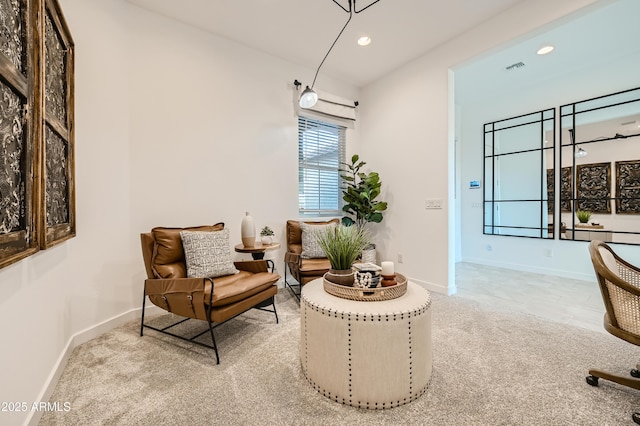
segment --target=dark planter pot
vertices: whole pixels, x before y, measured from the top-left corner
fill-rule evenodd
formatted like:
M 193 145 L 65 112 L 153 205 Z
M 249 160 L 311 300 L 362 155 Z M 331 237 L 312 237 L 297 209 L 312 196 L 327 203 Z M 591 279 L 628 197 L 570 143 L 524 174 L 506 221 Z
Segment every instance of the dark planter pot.
M 325 279 L 335 284 L 346 286 L 353 286 L 354 280 L 354 275 L 352 269 L 342 270 L 338 270 L 330 269 L 325 275 Z

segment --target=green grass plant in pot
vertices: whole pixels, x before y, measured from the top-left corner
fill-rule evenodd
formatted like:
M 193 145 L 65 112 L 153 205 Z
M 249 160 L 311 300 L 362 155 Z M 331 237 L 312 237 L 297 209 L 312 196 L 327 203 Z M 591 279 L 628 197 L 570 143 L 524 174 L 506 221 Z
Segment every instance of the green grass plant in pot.
M 350 226 L 338 225 L 335 230 L 331 229 L 321 232 L 315 234 L 317 242 L 323 250 L 329 261 L 331 267 L 325 276 L 327 280 L 336 284 L 351 286 L 353 285 L 354 277 L 351 267 L 364 248 L 370 243 L 370 237 L 367 231 L 359 226 Z
M 577 212 L 576 210 L 576 215 L 580 223 L 588 223 L 589 220 L 592 214 L 590 211 L 578 210 Z

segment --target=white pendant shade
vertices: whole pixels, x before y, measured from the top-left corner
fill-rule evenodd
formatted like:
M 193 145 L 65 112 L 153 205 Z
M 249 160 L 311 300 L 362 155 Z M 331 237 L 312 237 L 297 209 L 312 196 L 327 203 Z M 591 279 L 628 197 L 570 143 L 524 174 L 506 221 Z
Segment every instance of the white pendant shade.
M 318 96 L 316 92 L 309 88 L 307 85 L 305 89 L 302 93 L 300 97 L 299 102 L 300 107 L 305 108 L 309 108 L 314 107 L 318 100 Z

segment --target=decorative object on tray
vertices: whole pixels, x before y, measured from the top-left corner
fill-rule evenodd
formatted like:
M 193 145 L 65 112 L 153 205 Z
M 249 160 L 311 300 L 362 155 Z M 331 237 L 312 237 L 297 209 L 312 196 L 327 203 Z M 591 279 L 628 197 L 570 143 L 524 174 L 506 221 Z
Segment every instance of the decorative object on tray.
M 361 261 L 364 263 L 376 263 L 376 257 L 377 251 L 376 253 L 375 245 L 371 244 L 362 251 L 361 256 Z
M 374 288 L 378 287 L 380 279 L 380 275 L 381 267 L 372 263 L 355 263 L 352 268 L 354 271 L 354 287 L 363 288 Z
M 604 226 L 602 225 L 588 224 L 584 223 L 580 223 L 575 225 L 576 228 L 593 229 L 604 229 Z
M 325 278 L 333 283 L 338 284 L 344 286 L 352 286 L 354 282 L 354 273 L 352 269 L 346 269 L 340 270 L 332 268 L 325 274 Z
M 242 242 L 245 247 L 254 247 L 256 240 L 255 228 L 253 219 L 249 212 L 246 212 L 245 217 L 243 217 L 241 225 L 241 236 Z
M 381 286 L 385 287 L 389 287 L 393 286 L 397 284 L 395 271 L 394 270 L 394 266 L 393 262 L 389 261 L 383 261 L 381 265 L 381 273 L 382 277 Z
M 382 287 L 389 287 L 397 285 L 396 274 L 392 274 L 390 275 L 382 275 L 382 279 L 381 284 Z
M 260 233 L 262 245 L 269 245 L 273 243 L 274 241 L 274 233 L 272 229 L 268 226 L 264 226 L 261 231 Z
M 345 286 L 337 284 L 327 280 L 326 273 L 323 281 L 324 290 L 331 295 L 345 299 L 359 301 L 382 301 L 394 299 L 400 297 L 406 293 L 408 279 L 403 275 L 397 272 L 395 275 L 397 281 L 396 285 L 388 287 L 364 288 L 360 288 L 352 286 Z
M 390 275 L 394 274 L 394 266 L 393 262 L 389 261 L 383 261 L 381 264 L 381 274 L 384 275 Z
M 362 228 L 358 226 L 349 227 L 342 225 L 338 225 L 334 230 L 330 228 L 319 232 L 315 233 L 316 240 L 326 255 L 330 263 L 331 268 L 325 275 L 325 279 L 338 284 L 351 286 L 353 285 L 354 277 L 352 266 L 358 256 L 366 245 L 370 243 L 369 234 Z

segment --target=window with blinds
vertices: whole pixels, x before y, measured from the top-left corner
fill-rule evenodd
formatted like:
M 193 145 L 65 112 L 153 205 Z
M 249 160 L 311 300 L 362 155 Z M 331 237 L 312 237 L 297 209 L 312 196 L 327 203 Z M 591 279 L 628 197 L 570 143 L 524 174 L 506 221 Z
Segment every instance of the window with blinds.
M 315 119 L 300 116 L 298 120 L 299 162 L 299 214 L 306 216 L 332 216 L 341 215 L 342 199 L 340 176 L 340 164 L 345 160 L 345 150 L 346 128 L 342 126 L 331 124 Z

